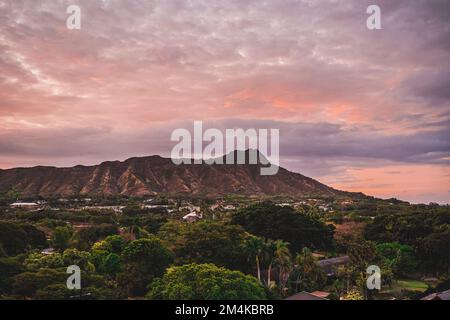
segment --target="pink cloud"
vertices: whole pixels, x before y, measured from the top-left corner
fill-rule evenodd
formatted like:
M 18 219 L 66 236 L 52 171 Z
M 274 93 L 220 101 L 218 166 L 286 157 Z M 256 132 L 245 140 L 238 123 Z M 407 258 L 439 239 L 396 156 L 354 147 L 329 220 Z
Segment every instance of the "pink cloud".
M 382 149 L 386 161 L 396 160 L 399 166 L 416 165 L 418 178 L 430 174 L 435 181 L 440 181 L 439 172 L 448 168 L 448 163 L 433 163 L 447 148 L 441 137 L 449 128 L 450 99 L 445 90 L 450 84 L 450 51 L 445 41 L 448 37 L 448 17 L 440 0 L 412 3 L 408 1 L 380 1 L 385 21 L 382 32 L 369 32 L 364 24 L 366 1 L 323 1 L 314 3 L 290 1 L 229 1 L 223 2 L 143 1 L 75 1 L 82 7 L 83 17 L 82 29 L 77 31 L 65 29 L 66 7 L 74 1 L 34 1 L 14 0 L 0 6 L 0 139 L 9 143 L 0 153 L 2 166 L 45 164 L 69 164 L 86 161 L 90 163 L 114 157 L 123 158 L 134 153 L 161 153 L 170 148 L 167 137 L 160 134 L 176 123 L 193 120 L 232 122 L 236 119 L 251 121 L 268 121 L 273 124 L 311 124 L 310 133 L 328 156 L 313 152 L 317 166 L 323 166 L 327 160 L 331 167 L 350 170 L 361 158 L 355 151 L 339 153 L 344 146 L 355 142 L 348 132 L 366 139 L 368 145 L 382 147 L 381 137 L 410 141 L 410 145 L 420 145 L 423 138 L 431 147 L 412 160 Z M 399 192 L 401 185 L 395 182 L 406 178 L 397 176 L 386 177 L 395 188 L 382 190 L 361 186 L 365 190 L 379 194 L 402 194 L 411 199 L 427 192 L 424 188 L 413 195 Z M 321 130 L 326 125 L 341 127 L 336 135 L 338 141 L 321 144 L 327 136 Z M 293 143 L 285 150 L 288 155 L 301 156 L 302 145 Z M 378 165 L 368 161 L 373 166 L 359 176 L 377 175 Z M 87 150 L 85 157 L 73 155 L 73 147 Z M 140 136 L 150 140 L 160 139 L 144 148 Z M 111 141 L 119 141 L 122 149 L 110 150 Z M 368 153 L 363 144 L 357 142 L 359 153 Z M 55 142 L 52 137 L 55 133 L 66 139 Z M 332 182 L 345 188 L 353 188 L 350 184 Z M 440 182 L 439 187 L 448 191 L 448 186 Z M 368 158 L 378 162 L 376 155 L 370 154 Z M 55 155 L 47 152 L 52 148 L 57 148 Z M 310 168 L 313 174 L 322 170 Z M 426 188 L 433 192 L 431 182 Z

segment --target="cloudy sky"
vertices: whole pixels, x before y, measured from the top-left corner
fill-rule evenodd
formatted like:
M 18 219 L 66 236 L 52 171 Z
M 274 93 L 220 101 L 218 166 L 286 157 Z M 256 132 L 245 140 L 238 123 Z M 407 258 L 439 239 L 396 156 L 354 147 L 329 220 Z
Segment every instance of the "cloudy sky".
M 396 197 L 414 202 L 431 202 L 450 203 L 450 0 L 444 0 L 267 0 L 83 0 L 0 0 L 0 169 L 20 166 L 93 164 L 106 160 L 122 160 L 132 156 L 159 154 L 168 156 L 173 146 L 169 136 L 174 128 L 192 128 L 192 120 L 203 120 L 208 126 L 220 128 L 280 128 L 281 164 L 289 169 L 311 176 L 334 187 L 382 197 Z M 368 30 L 366 9 L 370 3 L 381 7 L 382 30 Z M 81 7 L 81 30 L 67 30 L 67 7 L 73 3 Z

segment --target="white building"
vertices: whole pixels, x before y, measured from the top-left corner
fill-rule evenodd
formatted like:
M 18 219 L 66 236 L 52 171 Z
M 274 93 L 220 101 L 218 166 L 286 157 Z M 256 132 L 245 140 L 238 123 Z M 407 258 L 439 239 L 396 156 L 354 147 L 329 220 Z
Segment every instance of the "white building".
M 166 205 L 144 205 L 143 207 L 147 209 L 165 208 L 167 209 L 170 206 Z
M 55 253 L 57 251 L 53 248 L 45 248 L 47 249 L 43 249 L 41 252 L 41 254 L 46 255 L 51 255 Z
M 183 217 L 182 219 L 187 222 L 194 222 L 199 220 L 202 219 L 202 213 L 192 212 L 184 216 Z
M 275 205 L 278 205 L 276 206 L 284 207 L 288 207 L 292 205 L 291 203 L 280 203 Z
M 40 206 L 40 204 L 33 202 L 15 202 L 10 205 L 10 207 L 15 208 L 21 208 L 34 209 Z

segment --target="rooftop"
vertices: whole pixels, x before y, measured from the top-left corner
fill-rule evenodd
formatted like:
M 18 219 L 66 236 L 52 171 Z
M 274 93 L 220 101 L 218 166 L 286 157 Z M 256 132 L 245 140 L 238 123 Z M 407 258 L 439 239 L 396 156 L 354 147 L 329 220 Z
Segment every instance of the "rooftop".
M 304 291 L 293 295 L 285 299 L 286 300 L 329 300 L 325 298 L 324 298 L 319 295 L 314 294 L 314 292 L 312 293 L 304 292 Z
M 445 291 L 431 294 L 422 298 L 421 300 L 450 300 L 450 289 Z

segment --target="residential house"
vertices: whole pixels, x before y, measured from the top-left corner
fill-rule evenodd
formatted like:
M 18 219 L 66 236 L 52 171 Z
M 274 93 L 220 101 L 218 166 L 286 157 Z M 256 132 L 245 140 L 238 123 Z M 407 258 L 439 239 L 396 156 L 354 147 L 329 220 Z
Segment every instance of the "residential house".
M 186 222 L 195 222 L 202 219 L 203 217 L 201 213 L 196 213 L 198 212 L 194 211 L 184 216 L 183 217 L 182 219 Z
M 325 259 L 317 261 L 317 265 L 318 265 L 326 272 L 327 276 L 333 276 L 335 273 L 335 271 L 339 266 L 349 264 L 350 260 L 349 256 L 342 256 L 333 258 L 327 259 Z
M 21 208 L 30 210 L 39 208 L 41 206 L 39 203 L 33 202 L 15 202 L 10 205 L 10 207 L 15 208 Z
M 420 299 L 423 300 L 450 300 L 450 289 L 442 292 L 434 293 L 433 293 L 422 298 Z
M 325 298 L 329 296 L 329 293 L 321 292 L 317 291 L 312 293 L 309 293 L 304 291 L 293 295 L 285 299 L 286 300 L 328 300 L 330 299 Z

